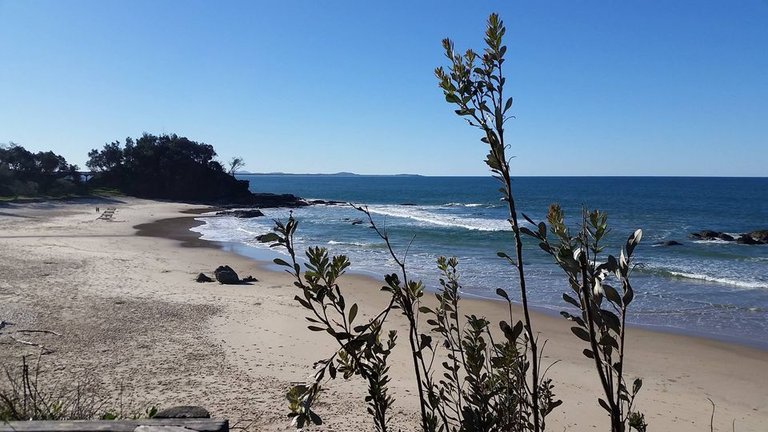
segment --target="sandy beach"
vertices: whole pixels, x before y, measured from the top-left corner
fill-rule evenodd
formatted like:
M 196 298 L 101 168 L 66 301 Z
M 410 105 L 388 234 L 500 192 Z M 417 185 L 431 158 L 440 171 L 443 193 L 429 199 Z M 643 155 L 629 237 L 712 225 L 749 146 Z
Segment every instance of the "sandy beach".
M 307 331 L 302 308 L 292 299 L 297 292 L 288 275 L 266 270 L 262 264 L 220 249 L 188 230 L 201 206 L 123 198 L 0 205 L 0 320 L 14 324 L 0 331 L 0 363 L 6 367 L 18 366 L 22 355 L 40 352 L 39 348 L 15 342 L 10 336 L 44 346 L 50 353 L 41 357 L 42 369 L 60 382 L 93 378 L 106 393 L 129 409 L 142 411 L 147 406 L 200 405 L 236 424 L 255 430 L 290 430 L 284 394 L 290 384 L 310 380 L 312 362 L 333 352 L 332 340 Z M 730 431 L 734 422 L 736 431 L 764 431 L 768 426 L 768 352 L 710 340 L 632 328 L 628 335 L 627 376 L 644 378 L 644 386 L 636 402 L 653 431 L 700 431 L 709 429 L 711 410 L 709 398 L 716 403 L 715 430 Z M 608 417 L 596 403 L 600 387 L 591 364 L 581 354 L 583 343 L 572 335 L 565 319 L 536 313 L 533 326 L 547 341 L 544 365 L 559 361 L 550 371 L 558 397 L 565 401 L 548 419 L 548 431 L 608 430 Z M 364 382 L 331 382 L 316 409 L 327 423 L 316 430 L 353 431 L 370 429 L 363 402 Z M 392 389 L 397 402 L 392 426 L 404 430 L 417 430 L 418 420 L 414 380 L 403 336 L 392 358 Z M 387 300 L 379 290 L 381 281 L 351 274 L 344 281 L 348 300 L 360 303 L 361 316 L 374 314 Z M 241 285 L 194 282 L 194 276 L 225 264 L 234 268 L 241 277 L 252 275 L 259 281 Z M 506 305 L 488 301 L 464 300 L 462 313 L 484 315 L 493 323 L 506 318 Z M 95 207 L 116 209 L 111 221 L 99 219 Z M 48 330 L 58 333 L 12 333 L 24 329 Z M 391 327 L 403 331 L 404 321 L 395 317 Z

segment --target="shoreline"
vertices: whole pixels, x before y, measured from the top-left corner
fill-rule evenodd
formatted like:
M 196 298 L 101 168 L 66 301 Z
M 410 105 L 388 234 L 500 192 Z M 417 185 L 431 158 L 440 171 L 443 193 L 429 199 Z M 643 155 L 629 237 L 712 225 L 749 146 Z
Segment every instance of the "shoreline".
M 202 240 L 202 234 L 189 230 L 194 227 L 204 225 L 204 221 L 194 219 L 202 213 L 215 210 L 215 206 L 205 210 L 196 211 L 194 216 L 182 217 L 166 220 L 161 220 L 135 227 L 138 231 L 136 235 L 164 238 L 179 241 L 182 247 L 211 247 L 252 260 L 264 271 L 282 273 L 275 268 L 270 259 L 263 259 L 239 251 L 249 248 L 236 243 Z M 648 324 L 628 323 L 628 327 L 653 333 L 659 333 L 696 339 L 758 350 L 768 354 L 768 340 L 761 344 L 753 340 L 745 339 L 729 339 L 728 336 L 698 332 L 693 329 Z M 535 314 L 564 321 L 558 310 L 537 306 L 531 306 L 530 311 Z M 348 274 L 370 279 L 371 283 L 382 284 L 383 275 L 378 275 L 372 272 L 349 270 Z M 471 294 L 464 294 L 463 298 L 483 302 L 496 302 L 504 304 L 503 300 Z M 268 250 L 259 250 L 259 254 L 266 256 L 272 253 Z M 521 306 L 516 302 L 512 301 L 517 307 Z M 435 294 L 428 290 L 428 294 Z
M 254 418 L 257 431 L 287 430 L 284 391 L 294 383 L 310 380 L 313 362 L 333 352 L 330 340 L 307 330 L 303 309 L 292 299 L 296 292 L 289 275 L 268 270 L 265 264 L 224 250 L 187 229 L 195 224 L 192 205 L 125 198 L 118 206 L 114 222 L 98 221 L 91 205 L 57 205 L 43 210 L 22 205 L 4 210 L 24 217 L 0 216 L 0 268 L 5 276 L 0 282 L 0 318 L 24 327 L 55 330 L 65 336 L 38 335 L 35 339 L 55 351 L 43 358 L 46 368 L 70 376 L 79 372 L 100 378 L 116 396 L 125 384 L 141 402 L 164 407 L 186 404 L 206 406 L 213 415 L 235 421 Z M 641 376 L 645 382 L 636 402 L 653 430 L 700 431 L 708 428 L 711 410 L 707 397 L 716 402 L 715 429 L 729 430 L 734 419 L 738 430 L 760 430 L 768 421 L 768 354 L 759 350 L 702 339 L 629 328 L 626 369 L 628 379 Z M 542 365 L 558 362 L 549 372 L 557 396 L 565 402 L 546 419 L 551 430 L 605 429 L 608 420 L 596 401 L 600 391 L 593 364 L 581 354 L 585 344 L 573 336 L 565 319 L 534 314 L 534 328 L 547 343 Z M 339 380 L 328 383 L 317 410 L 327 424 L 318 430 L 358 431 L 370 425 L 362 400 L 366 387 L 359 379 Z M 401 338 L 391 359 L 391 391 L 396 400 L 392 426 L 406 431 L 418 430 L 418 409 L 407 343 Z M 388 302 L 377 280 L 349 273 L 341 279 L 347 303 L 359 303 L 359 318 L 369 317 Z M 259 281 L 241 285 L 193 282 L 199 272 L 211 273 L 218 265 L 231 265 L 241 277 L 252 273 Z M 508 318 L 505 304 L 486 300 L 463 299 L 461 313 L 483 315 L 493 322 Z M 20 354 L 32 352 L 30 347 L 9 344 L 0 354 L 3 365 L 13 365 Z M 403 335 L 405 321 L 394 314 L 387 326 Z M 2 236 L 3 231 L 23 236 Z

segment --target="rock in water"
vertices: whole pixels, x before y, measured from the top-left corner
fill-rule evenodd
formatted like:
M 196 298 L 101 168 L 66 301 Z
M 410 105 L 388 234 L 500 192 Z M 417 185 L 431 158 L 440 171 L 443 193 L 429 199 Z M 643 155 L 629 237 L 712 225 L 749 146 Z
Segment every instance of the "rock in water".
M 760 242 L 756 241 L 751 235 L 747 234 L 742 234 L 738 239 L 737 237 L 736 242 L 740 244 L 753 245 L 760 244 Z
M 216 215 L 229 216 L 240 218 L 252 218 L 264 216 L 264 214 L 258 209 L 243 209 L 241 210 L 232 210 L 220 211 L 216 213 Z
M 764 244 L 768 244 L 768 230 L 756 230 L 758 231 L 753 231 L 748 234 L 750 237 L 759 243 Z
M 160 411 L 153 417 L 157 419 L 168 418 L 210 418 L 210 413 L 205 408 L 198 406 L 176 406 Z
M 711 240 L 718 239 L 719 237 L 722 233 L 710 230 L 705 230 L 694 233 L 691 233 L 691 237 L 696 239 L 707 240 Z
M 219 266 L 214 272 L 216 280 L 223 284 L 237 284 L 241 282 L 236 272 L 230 267 L 225 265 L 226 266 Z
M 671 246 L 682 246 L 682 243 L 679 242 L 674 240 L 667 240 L 669 241 L 664 241 L 656 243 L 656 245 L 668 247 Z
M 203 273 L 199 273 L 195 280 L 196 282 L 200 283 L 209 282 L 213 282 L 213 279 L 212 279 Z

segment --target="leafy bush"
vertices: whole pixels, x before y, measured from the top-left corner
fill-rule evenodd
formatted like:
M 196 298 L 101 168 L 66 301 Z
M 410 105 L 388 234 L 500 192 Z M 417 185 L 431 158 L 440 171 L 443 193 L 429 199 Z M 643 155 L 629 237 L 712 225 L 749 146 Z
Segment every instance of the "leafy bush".
M 418 391 L 422 431 L 544 431 L 546 416 L 562 403 L 555 397 L 553 384 L 541 369 L 540 351 L 529 311 L 523 252 L 523 234 L 537 239 L 542 250 L 552 255 L 567 277 L 574 294 L 563 294 L 566 302 L 578 309 L 579 313 L 562 312 L 565 317 L 575 323 L 572 332 L 590 345 L 582 353 L 593 360 L 604 395 L 597 401 L 610 415 L 611 432 L 623 432 L 630 428 L 645 432 L 644 416 L 632 408 L 643 381 L 635 380 L 629 390 L 623 373 L 626 313 L 634 295 L 629 278 L 632 254 L 642 235 L 640 229 L 630 236 L 618 259 L 610 255 L 600 262 L 604 236 L 608 231 L 606 214 L 598 211 L 584 213 L 578 233 L 572 236 L 565 224 L 563 213 L 556 204 L 550 207 L 548 225 L 521 215 L 535 230 L 521 226 L 513 193 L 504 130 L 513 98 L 504 98 L 505 79 L 502 72 L 506 47 L 501 43 L 506 29 L 496 14 L 489 16 L 485 37 L 486 47 L 481 56 L 470 49 L 459 55 L 448 38 L 442 44 L 450 64 L 447 71 L 438 67 L 435 72 L 446 101 L 457 106 L 456 113 L 482 132 L 481 140 L 489 146 L 486 163 L 500 184 L 514 237 L 514 257 L 500 251 L 497 255 L 516 267 L 524 320 L 513 322 L 509 294 L 500 288 L 496 293 L 509 303 L 510 320 L 499 323 L 499 333 L 491 330 L 491 322 L 480 316 L 459 317 L 460 287 L 457 258 L 439 258 L 437 265 L 442 274 L 435 310 L 422 304 L 424 289 L 422 282 L 410 280 L 405 264 L 392 249 L 387 233 L 379 229 L 365 207 L 358 207 L 387 246 L 399 272 L 386 275 L 384 290 L 391 295 L 389 304 L 366 323 L 354 325 L 359 305 L 347 305 L 338 281 L 350 264 L 346 256 L 329 256 L 325 248 L 312 247 L 307 250 L 303 273 L 293 242 L 298 223 L 292 215 L 285 224 L 277 220 L 273 233 L 260 237 L 261 241 L 286 249 L 291 261 L 274 260 L 292 275 L 301 293 L 294 298 L 308 311 L 309 330 L 329 333 L 338 346 L 330 356 L 318 361 L 315 379 L 310 385 L 293 387 L 288 393 L 290 416 L 298 428 L 323 422 L 312 408 L 327 374 L 329 378 L 360 376 L 369 383 L 366 400 L 376 431 L 388 431 L 389 411 L 394 401 L 386 389 L 390 379 L 387 359 L 398 338 L 391 330 L 385 337 L 383 328 L 390 313 L 397 310 L 408 320 L 408 339 Z M 424 332 L 419 316 L 424 315 L 430 328 Z M 437 359 L 442 369 L 438 379 L 433 365 Z M 611 278 L 620 285 L 618 290 L 611 285 Z

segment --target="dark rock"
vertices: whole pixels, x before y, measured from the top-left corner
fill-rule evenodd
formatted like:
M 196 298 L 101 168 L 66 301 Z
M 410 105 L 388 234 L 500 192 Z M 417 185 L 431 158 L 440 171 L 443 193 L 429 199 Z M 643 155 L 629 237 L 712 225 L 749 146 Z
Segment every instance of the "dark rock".
M 717 237 L 718 238 L 725 241 L 734 241 L 735 239 L 731 235 L 724 233 L 719 233 Z
M 256 206 L 263 208 L 288 207 L 290 208 L 301 207 L 309 205 L 306 201 L 291 194 L 283 194 L 259 193 L 252 193 L 252 203 Z
M 205 408 L 198 406 L 176 406 L 160 411 L 153 417 L 157 419 L 180 418 L 210 418 L 210 413 Z
M 679 242 L 674 240 L 668 240 L 670 241 L 665 241 L 657 242 L 656 245 L 668 247 L 669 246 L 680 246 L 683 244 Z
M 266 233 L 268 234 L 257 235 L 255 238 L 256 241 L 263 243 L 268 242 L 266 243 L 271 243 L 271 241 L 265 241 L 265 239 L 267 239 L 273 235 L 275 233 Z
M 364 222 L 360 219 L 355 219 L 351 221 L 352 225 L 358 225 L 363 223 Z
M 207 282 L 211 282 L 215 281 L 203 273 L 199 273 L 195 280 L 195 281 L 199 283 Z
M 742 234 L 737 240 L 736 238 L 736 242 L 740 244 L 753 245 L 761 244 L 762 243 L 754 239 L 751 235 L 747 234 Z
M 250 275 L 242 279 L 242 282 L 258 282 L 258 280 L 254 277 Z
M 691 237 L 696 239 L 707 240 L 712 240 L 719 239 L 719 236 L 724 233 L 708 230 L 702 230 L 704 231 L 694 232 L 696 233 L 691 233 Z
M 414 203 L 410 203 L 406 202 L 408 203 L 402 203 L 399 205 L 406 206 L 415 206 L 415 204 Z
M 768 230 L 756 230 L 758 231 L 753 231 L 747 234 L 750 236 L 750 237 L 759 243 L 764 244 L 768 244 Z
M 230 267 L 225 265 L 226 266 L 219 266 L 214 272 L 216 280 L 223 284 L 237 284 L 241 282 L 236 272 Z
M 258 209 L 244 209 L 242 210 L 230 210 L 220 211 L 216 213 L 216 215 L 229 216 L 240 218 L 252 218 L 264 216 L 264 214 Z
M 316 200 L 312 200 L 308 201 L 309 204 L 314 205 L 344 205 L 348 203 L 342 201 L 328 200 L 322 200 L 318 199 Z

